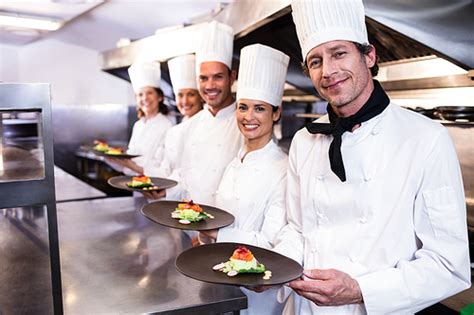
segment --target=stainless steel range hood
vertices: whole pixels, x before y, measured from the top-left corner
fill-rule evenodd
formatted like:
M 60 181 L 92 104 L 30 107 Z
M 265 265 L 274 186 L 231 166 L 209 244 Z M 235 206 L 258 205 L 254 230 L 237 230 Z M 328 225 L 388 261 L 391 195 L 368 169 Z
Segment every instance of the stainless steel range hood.
M 474 55 L 472 51 L 474 44 L 474 36 L 471 30 L 471 19 L 474 14 L 474 6 L 472 1 L 462 0 L 445 1 L 439 0 L 409 2 L 402 0 L 365 0 L 367 25 L 369 34 L 369 40 L 376 48 L 382 63 L 411 61 L 415 58 L 426 58 L 434 55 L 445 59 L 466 70 L 474 69 Z M 214 17 L 217 20 L 232 26 L 235 32 L 234 59 L 237 66 L 241 48 L 252 43 L 263 43 L 287 53 L 291 58 L 287 81 L 305 93 L 316 94 L 310 81 L 302 73 L 300 68 L 301 56 L 300 49 L 291 15 L 290 0 L 255 1 L 251 0 L 240 0 L 232 3 Z M 164 31 L 144 39 L 133 42 L 128 46 L 107 51 L 101 54 L 103 70 L 128 80 L 126 69 L 135 59 L 147 52 L 146 58 L 162 61 L 184 53 L 189 53 L 193 51 L 191 38 L 202 25 L 198 24 L 174 30 Z M 466 73 L 456 75 L 420 79 L 400 80 L 384 84 L 386 89 L 393 90 L 402 90 L 453 87 L 473 87 L 474 83 Z M 178 38 L 189 39 L 189 41 L 183 40 L 178 44 L 169 44 Z M 163 66 L 164 78 L 168 80 L 166 65 Z

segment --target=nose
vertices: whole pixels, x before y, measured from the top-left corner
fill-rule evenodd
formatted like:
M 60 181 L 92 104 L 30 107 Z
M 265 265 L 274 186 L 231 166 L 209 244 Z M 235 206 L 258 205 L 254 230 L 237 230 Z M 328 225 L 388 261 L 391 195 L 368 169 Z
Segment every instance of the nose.
M 216 82 L 213 78 L 209 78 L 206 82 L 205 88 L 208 89 L 212 89 L 216 88 Z
M 330 59 L 332 58 L 324 58 L 326 59 L 322 60 L 322 74 L 324 78 L 328 78 L 335 74 L 337 72 L 337 68 L 335 62 Z
M 254 114 L 254 112 L 252 108 L 250 108 L 245 112 L 244 117 L 244 119 L 248 121 L 249 121 L 253 118 Z
M 189 97 L 186 95 L 184 95 L 182 99 L 182 102 L 183 106 L 187 106 L 189 103 Z

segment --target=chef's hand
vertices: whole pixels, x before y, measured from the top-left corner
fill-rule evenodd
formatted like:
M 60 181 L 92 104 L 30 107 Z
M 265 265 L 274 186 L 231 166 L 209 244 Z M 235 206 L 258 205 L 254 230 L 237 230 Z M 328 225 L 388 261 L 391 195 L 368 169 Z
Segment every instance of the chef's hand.
M 163 190 L 149 191 L 144 191 L 142 192 L 145 198 L 153 200 L 160 199 L 166 197 L 166 189 L 161 189 Z
M 143 174 L 144 171 L 142 167 L 135 163 L 133 160 L 129 159 L 122 159 L 111 157 L 105 157 L 106 161 L 120 165 L 120 166 L 128 168 L 135 172 L 139 174 Z
M 313 269 L 311 270 L 305 270 L 303 275 L 308 278 L 305 280 L 294 280 L 288 285 L 298 294 L 319 306 L 334 306 L 358 303 L 363 303 L 363 297 L 358 282 L 347 274 L 341 271 L 333 269 Z
M 199 232 L 200 236 L 200 238 L 205 239 L 201 237 L 201 235 L 210 239 L 213 241 L 215 241 L 217 239 L 218 229 L 215 229 L 211 230 L 201 231 Z

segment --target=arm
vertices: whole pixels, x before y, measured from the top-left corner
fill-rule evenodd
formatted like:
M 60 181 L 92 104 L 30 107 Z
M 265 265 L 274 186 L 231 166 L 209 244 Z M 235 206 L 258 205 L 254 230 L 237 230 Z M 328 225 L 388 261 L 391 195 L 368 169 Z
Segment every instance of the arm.
M 111 163 L 119 165 L 122 167 L 122 171 L 126 174 L 132 175 L 139 174 L 144 174 L 144 169 L 133 161 L 132 159 L 122 159 L 111 157 L 107 157 L 105 158 L 108 163 Z
M 304 239 L 301 233 L 302 229 L 302 217 L 300 197 L 299 177 L 297 173 L 297 167 L 296 163 L 297 159 L 297 144 L 294 140 L 290 148 L 287 175 L 286 200 L 286 213 L 287 225 L 277 234 L 274 244 L 275 246 L 273 250 L 291 258 L 301 264 L 303 263 L 303 257 Z
M 414 204 L 414 220 L 415 232 L 422 246 L 415 253 L 413 261 L 402 261 L 395 267 L 356 277 L 362 292 L 368 314 L 407 313 L 413 313 L 450 296 L 470 286 L 470 277 L 466 222 L 466 213 L 463 188 L 459 166 L 454 147 L 445 128 L 437 135 L 432 135 L 438 139 L 434 143 L 430 153 L 427 157 L 424 167 L 423 179 Z

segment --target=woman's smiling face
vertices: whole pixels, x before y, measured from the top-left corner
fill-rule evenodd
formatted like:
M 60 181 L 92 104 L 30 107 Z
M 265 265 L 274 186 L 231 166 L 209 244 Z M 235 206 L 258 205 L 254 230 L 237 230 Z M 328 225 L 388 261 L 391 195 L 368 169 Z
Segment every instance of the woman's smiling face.
M 268 140 L 267 142 L 271 139 L 273 131 L 273 124 L 280 118 L 280 109 L 274 111 L 273 106 L 265 102 L 251 99 L 239 99 L 237 106 L 236 117 L 238 126 L 240 131 L 247 140 Z

